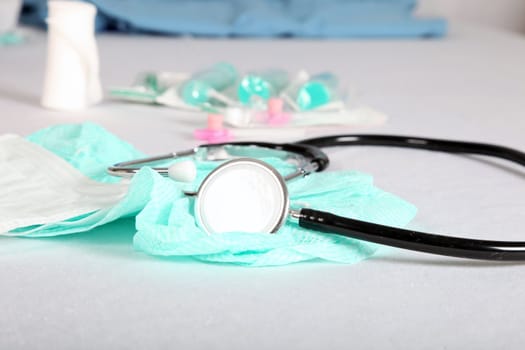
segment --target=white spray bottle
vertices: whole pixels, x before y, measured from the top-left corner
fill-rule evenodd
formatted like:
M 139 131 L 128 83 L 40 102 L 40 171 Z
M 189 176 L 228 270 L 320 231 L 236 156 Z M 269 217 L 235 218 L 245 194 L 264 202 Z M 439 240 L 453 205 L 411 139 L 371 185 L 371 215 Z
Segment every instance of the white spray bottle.
M 99 74 L 99 67 L 98 52 L 95 37 L 95 25 L 96 7 L 91 4 L 77 1 L 51 0 L 48 3 L 48 46 L 47 63 L 44 87 L 41 103 L 46 108 L 61 110 L 80 110 L 97 103 L 102 99 L 102 91 Z

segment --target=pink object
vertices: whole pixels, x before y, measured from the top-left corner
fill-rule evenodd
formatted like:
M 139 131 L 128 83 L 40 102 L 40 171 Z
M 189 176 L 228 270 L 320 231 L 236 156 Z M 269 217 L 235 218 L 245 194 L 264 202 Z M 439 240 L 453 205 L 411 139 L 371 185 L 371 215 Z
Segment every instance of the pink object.
M 268 114 L 270 115 L 274 115 L 281 114 L 283 110 L 284 102 L 282 99 L 278 98 L 270 98 L 268 101 L 267 106 Z
M 279 98 L 270 98 L 267 104 L 266 121 L 271 125 L 280 125 L 285 124 L 289 122 L 291 118 L 291 114 L 283 112 L 284 103 L 283 99 Z
M 209 130 L 219 130 L 223 129 L 223 121 L 224 119 L 222 115 L 216 114 L 209 114 L 208 117 L 207 125 Z
M 223 116 L 216 114 L 209 114 L 208 116 L 207 129 L 198 129 L 194 131 L 194 138 L 205 141 L 209 143 L 218 143 L 225 142 L 229 141 L 233 139 L 233 135 L 229 129 L 223 127 Z

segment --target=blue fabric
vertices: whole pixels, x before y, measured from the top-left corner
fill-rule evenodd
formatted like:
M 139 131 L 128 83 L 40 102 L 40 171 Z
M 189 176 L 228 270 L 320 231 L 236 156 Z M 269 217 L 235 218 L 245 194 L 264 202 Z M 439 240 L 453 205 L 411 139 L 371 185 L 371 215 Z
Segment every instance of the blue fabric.
M 330 38 L 335 37 L 440 37 L 446 34 L 447 25 L 444 19 L 418 19 L 411 16 L 416 4 L 416 0 L 149 0 L 146 7 L 144 0 L 90 0 L 98 9 L 97 26 L 98 30 L 112 29 L 127 32 L 143 31 L 170 34 L 188 34 L 210 36 L 288 36 Z M 25 23 L 43 23 L 46 13 L 46 0 L 25 0 L 26 10 L 22 17 Z

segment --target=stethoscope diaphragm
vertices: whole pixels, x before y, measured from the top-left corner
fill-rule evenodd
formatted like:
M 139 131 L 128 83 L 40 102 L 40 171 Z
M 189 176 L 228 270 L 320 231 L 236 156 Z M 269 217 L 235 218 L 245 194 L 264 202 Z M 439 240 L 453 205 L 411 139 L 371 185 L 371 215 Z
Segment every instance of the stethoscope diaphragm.
M 256 159 L 240 158 L 225 162 L 208 174 L 201 184 L 195 198 L 194 211 L 198 225 L 209 234 L 231 232 L 258 233 L 274 233 L 281 227 L 286 220 L 288 214 L 289 202 L 287 187 L 284 179 L 277 170 L 265 163 Z

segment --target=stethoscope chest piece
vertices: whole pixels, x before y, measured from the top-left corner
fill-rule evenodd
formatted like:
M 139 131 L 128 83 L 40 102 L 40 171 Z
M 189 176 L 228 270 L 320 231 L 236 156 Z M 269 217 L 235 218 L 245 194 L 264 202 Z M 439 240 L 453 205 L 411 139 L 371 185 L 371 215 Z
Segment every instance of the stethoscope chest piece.
M 200 227 L 210 234 L 216 233 L 235 232 L 260 233 L 274 233 L 281 227 L 286 220 L 288 214 L 289 204 L 288 192 L 284 178 L 271 166 L 259 160 L 248 158 L 239 158 L 224 163 L 209 174 L 202 182 L 197 193 L 195 201 L 195 216 Z

